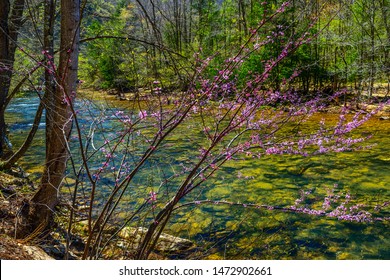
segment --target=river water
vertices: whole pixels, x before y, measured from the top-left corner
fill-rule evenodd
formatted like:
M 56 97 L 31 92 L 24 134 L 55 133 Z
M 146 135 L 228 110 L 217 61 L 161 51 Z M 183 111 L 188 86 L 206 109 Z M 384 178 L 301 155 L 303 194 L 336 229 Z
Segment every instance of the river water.
M 318 204 L 329 189 L 336 187 L 336 192 L 340 194 L 349 193 L 357 202 L 373 207 L 390 199 L 390 122 L 373 118 L 358 131 L 374 135 L 369 143 L 374 145 L 371 149 L 362 151 L 324 155 L 307 158 L 299 156 L 269 156 L 256 161 L 237 160 L 231 161 L 221 169 L 217 176 L 197 194 L 197 199 L 224 200 L 235 202 L 242 202 L 241 206 L 232 206 L 212 204 L 199 205 L 177 213 L 168 227 L 168 232 L 196 241 L 205 251 L 204 258 L 245 259 L 390 259 L 389 222 L 378 222 L 366 224 L 342 221 L 314 216 L 256 209 L 242 206 L 251 203 L 285 206 L 293 205 L 302 191 L 311 191 L 310 199 Z M 157 162 L 152 162 L 134 182 L 132 188 L 154 189 L 156 175 L 166 172 L 185 162 L 192 152 L 192 143 L 183 141 L 179 132 L 168 139 L 166 153 Z M 7 110 L 7 119 L 11 133 L 10 138 L 15 147 L 19 146 L 30 129 L 38 103 L 38 98 L 15 98 Z M 44 131 L 45 123 L 42 121 L 36 138 L 31 148 L 20 163 L 33 178 L 38 178 L 41 171 L 44 158 Z M 106 109 L 105 115 L 114 115 L 113 107 L 126 109 L 125 102 L 115 102 L 111 105 L 101 101 L 97 106 L 89 106 L 88 114 L 79 116 L 80 122 L 86 131 L 91 121 L 101 116 L 102 107 Z M 115 127 L 108 118 L 101 127 L 108 133 L 115 134 Z M 316 124 L 323 118 L 331 118 L 336 116 L 318 114 L 308 123 Z M 111 180 L 107 179 L 106 185 L 112 184 Z M 96 167 L 102 162 L 100 157 Z M 104 197 L 104 187 L 100 195 Z M 384 214 L 389 216 L 388 208 Z M 82 102 L 79 107 L 86 107 Z M 155 164 L 160 167 L 154 169 Z

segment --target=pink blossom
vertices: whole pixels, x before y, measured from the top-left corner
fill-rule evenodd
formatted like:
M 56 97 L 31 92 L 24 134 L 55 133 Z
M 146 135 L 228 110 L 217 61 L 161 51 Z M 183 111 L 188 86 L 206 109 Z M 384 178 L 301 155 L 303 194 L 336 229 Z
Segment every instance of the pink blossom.
M 149 202 L 152 202 L 150 203 L 157 201 L 157 193 L 153 191 L 152 190 L 149 194 Z
M 141 110 L 138 115 L 139 115 L 140 120 L 141 119 L 145 119 L 147 116 L 147 112 L 145 110 Z

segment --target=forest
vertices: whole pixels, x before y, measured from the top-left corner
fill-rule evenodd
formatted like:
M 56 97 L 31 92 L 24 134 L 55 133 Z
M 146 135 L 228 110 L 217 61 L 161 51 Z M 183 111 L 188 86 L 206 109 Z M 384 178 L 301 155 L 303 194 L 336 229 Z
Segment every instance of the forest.
M 19 248 L 14 255 L 0 250 L 1 259 L 35 258 L 22 251 L 23 246 L 38 246 L 55 259 L 388 259 L 390 250 L 389 227 L 390 176 L 389 164 L 390 100 L 390 0 L 292 0 L 288 1 L 228 0 L 0 0 L 0 191 L 1 207 L 0 244 L 5 248 Z

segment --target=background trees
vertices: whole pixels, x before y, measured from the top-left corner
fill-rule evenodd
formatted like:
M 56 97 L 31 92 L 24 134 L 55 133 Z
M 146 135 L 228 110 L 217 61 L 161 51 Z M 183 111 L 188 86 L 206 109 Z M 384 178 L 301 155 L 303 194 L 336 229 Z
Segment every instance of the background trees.
M 144 87 L 151 79 L 160 79 L 165 86 L 178 87 L 181 83 L 177 80 L 180 76 L 184 82 L 189 68 L 193 66 L 192 54 L 200 49 L 203 56 L 210 56 L 219 51 L 226 58 L 243 43 L 243 39 L 258 24 L 258 19 L 270 13 L 284 2 L 282 1 L 259 2 L 246 0 L 226 1 L 193 0 L 189 1 L 140 1 L 121 1 L 119 5 L 103 8 L 110 16 L 96 17 L 91 25 L 85 27 L 87 37 L 112 35 L 122 38 L 121 43 L 116 39 L 105 39 L 87 42 L 82 55 L 88 62 L 81 68 L 81 74 L 89 83 L 93 83 L 98 87 L 123 87 L 123 83 L 130 87 Z M 330 87 L 335 90 L 346 84 L 352 85 L 359 90 L 367 90 L 370 96 L 375 82 L 388 82 L 388 68 L 386 60 L 388 50 L 388 3 L 384 1 L 375 2 L 369 1 L 306 1 L 294 0 L 279 23 L 275 22 L 275 31 L 278 25 L 284 24 L 286 36 L 292 36 L 300 30 L 307 29 L 310 23 L 316 22 L 307 31 L 317 35 L 278 70 L 277 76 L 287 76 L 296 65 L 302 69 L 301 83 L 298 87 L 306 90 Z M 269 56 L 272 48 L 253 55 L 252 61 L 261 60 Z M 256 71 L 260 63 L 248 65 L 250 71 Z M 274 47 L 281 43 L 274 41 Z M 138 66 L 146 64 L 146 69 Z
M 143 0 L 101 1 L 95 0 L 86 2 L 81 30 L 82 37 L 80 78 L 95 88 L 115 88 L 124 91 L 140 87 L 148 87 L 153 80 L 160 80 L 166 88 L 184 88 L 188 83 L 189 77 L 194 65 L 193 53 L 200 50 L 203 57 L 211 56 L 218 52 L 222 54 L 220 63 L 243 44 L 243 40 L 257 24 L 260 18 L 270 13 L 283 3 L 279 0 L 264 2 L 245 0 L 234 0 L 219 1 L 207 0 L 165 1 Z M 313 34 L 319 33 L 287 62 L 278 68 L 275 83 L 290 73 L 292 68 L 299 67 L 302 73 L 298 87 L 305 90 L 329 87 L 336 89 L 348 84 L 360 92 L 367 91 L 369 96 L 374 90 L 374 84 L 384 84 L 387 88 L 389 79 L 388 54 L 389 45 L 388 2 L 384 1 L 312 1 L 294 0 L 279 23 L 275 22 L 275 32 L 278 25 L 283 25 L 286 29 L 277 31 L 292 36 L 300 30 L 307 29 L 311 22 L 316 23 L 307 30 Z M 42 18 L 44 5 L 38 1 L 30 4 L 22 19 L 24 1 L 10 1 L 14 8 L 3 6 L 4 30 L 11 26 L 9 37 L 4 37 L 3 44 L 11 42 L 9 53 L 12 58 L 15 52 L 24 67 L 31 67 L 31 58 L 16 49 L 16 42 L 21 24 L 27 21 L 33 23 L 24 27 L 20 46 L 26 49 L 37 51 L 42 48 L 45 29 L 37 24 Z M 261 63 L 281 42 L 275 41 L 272 48 L 253 54 L 247 66 L 247 71 L 256 71 Z M 26 38 L 32 36 L 36 38 L 27 42 Z

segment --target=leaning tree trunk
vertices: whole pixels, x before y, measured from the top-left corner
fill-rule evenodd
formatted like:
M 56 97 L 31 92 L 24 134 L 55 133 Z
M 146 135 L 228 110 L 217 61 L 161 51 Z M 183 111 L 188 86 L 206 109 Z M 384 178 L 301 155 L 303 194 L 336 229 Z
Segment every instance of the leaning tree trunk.
M 67 160 L 69 155 L 68 148 L 68 141 L 71 131 L 73 117 L 71 107 L 74 100 L 77 82 L 78 53 L 80 12 L 80 4 L 79 0 L 61 0 L 61 49 L 60 60 L 57 78 L 57 85 L 53 101 L 46 109 L 51 117 L 48 134 L 51 143 L 47 143 L 48 147 L 44 172 L 42 176 L 41 184 L 39 189 L 32 199 L 31 204 L 30 221 L 33 227 L 33 234 L 48 226 L 52 220 L 56 205 L 58 205 L 60 188 L 65 174 Z

